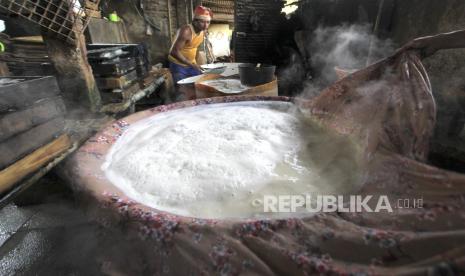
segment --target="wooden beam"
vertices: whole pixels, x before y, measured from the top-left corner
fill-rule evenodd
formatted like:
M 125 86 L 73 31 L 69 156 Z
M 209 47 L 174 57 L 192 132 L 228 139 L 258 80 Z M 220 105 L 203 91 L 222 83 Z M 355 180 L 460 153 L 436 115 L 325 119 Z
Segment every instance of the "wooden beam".
M 50 98 L 40 101 L 25 109 L 19 111 L 6 113 L 5 115 L 0 115 L 0 142 L 1 142 L 13 136 L 52 119 L 65 114 L 65 107 L 61 97 L 53 97 L 55 98 Z
M 234 15 L 232 14 L 222 14 L 218 13 L 216 14 L 215 14 L 212 20 L 213 23 L 218 22 L 222 22 L 233 23 L 234 21 Z
M 32 173 L 40 168 L 58 156 L 65 151 L 71 146 L 71 142 L 67 134 L 64 134 L 50 143 L 38 149 L 24 158 L 10 166 L 0 172 L 0 194 L 5 192 L 12 188 L 14 184 L 18 182 L 28 175 Z
M 11 137 L 8 139 L 0 143 L 0 168 L 4 168 L 30 153 L 52 140 L 57 136 L 63 134 L 64 125 L 64 121 L 63 117 L 58 117 L 43 124 L 39 125 L 21 133 Z
M 186 22 L 190 22 L 189 23 L 191 22 L 190 18 L 190 14 L 189 16 L 190 12 L 189 10 L 190 8 L 190 4 L 186 1 L 188 0 L 184 0 L 185 12 L 185 18 Z
M 32 105 L 36 102 L 42 99 L 56 96 L 60 94 L 60 90 L 54 77 L 50 76 L 45 77 L 6 77 L 9 79 L 23 80 L 19 82 L 1 86 L 0 89 L 0 112 L 7 112 L 10 110 L 19 110 Z
M 108 77 L 96 78 L 96 81 L 98 85 L 101 89 L 122 89 L 128 87 L 131 83 L 137 79 L 137 75 L 136 70 L 134 70 L 125 75 Z
M 46 44 L 48 53 L 54 65 L 57 72 L 57 79 L 65 100 L 68 110 L 83 109 L 83 111 L 89 110 L 96 113 L 99 109 L 101 104 L 100 94 L 95 82 L 90 65 L 87 60 L 87 52 L 85 44 L 85 39 L 82 34 L 77 36 L 76 45 L 72 45 L 51 35 L 45 33 L 43 35 L 45 44 Z
M 160 86 L 165 82 L 165 76 L 160 76 L 148 86 L 140 90 L 136 93 L 131 96 L 130 98 L 125 100 L 124 102 L 104 105 L 102 108 L 101 112 L 108 113 L 114 113 L 114 114 L 122 112 L 126 110 L 133 105 L 138 101 L 144 97 L 147 97 L 151 95 Z
M 176 1 L 176 8 L 177 24 L 178 28 L 184 25 L 191 23 L 191 22 L 187 20 L 186 10 L 186 1 L 184 0 L 180 0 Z
M 129 43 L 127 32 L 123 21 L 115 22 L 111 22 L 105 19 L 99 18 L 90 18 L 89 23 L 84 33 L 88 44 L 108 43 L 112 44 L 119 43 Z
M 171 1 L 169 0 L 166 1 L 167 7 L 167 12 L 168 24 L 169 40 L 171 45 L 173 43 L 172 39 L 173 35 L 172 30 L 172 26 L 171 9 Z
M 190 10 L 189 17 L 189 21 L 192 21 L 193 20 L 193 16 L 194 8 L 193 0 L 189 0 L 189 6 Z

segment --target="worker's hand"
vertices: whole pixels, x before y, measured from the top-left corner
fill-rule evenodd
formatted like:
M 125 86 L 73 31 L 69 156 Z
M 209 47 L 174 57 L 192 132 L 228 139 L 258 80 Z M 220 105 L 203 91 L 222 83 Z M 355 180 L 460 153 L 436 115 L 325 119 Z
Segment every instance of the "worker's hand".
M 205 70 L 200 66 L 197 64 L 192 64 L 192 67 L 201 73 Z

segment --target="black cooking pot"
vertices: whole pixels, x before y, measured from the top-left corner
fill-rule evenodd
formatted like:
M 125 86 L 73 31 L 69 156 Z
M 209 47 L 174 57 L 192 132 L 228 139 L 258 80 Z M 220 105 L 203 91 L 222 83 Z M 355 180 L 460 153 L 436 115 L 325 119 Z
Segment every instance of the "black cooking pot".
M 267 83 L 272 81 L 274 77 L 276 66 L 270 65 L 262 65 L 258 66 L 255 64 L 245 63 L 239 65 L 239 73 L 241 84 L 249 86 L 255 86 Z

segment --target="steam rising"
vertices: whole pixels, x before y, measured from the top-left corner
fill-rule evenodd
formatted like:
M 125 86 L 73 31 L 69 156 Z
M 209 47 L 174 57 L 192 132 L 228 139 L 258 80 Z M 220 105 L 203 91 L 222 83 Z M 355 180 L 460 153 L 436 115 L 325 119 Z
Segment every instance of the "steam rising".
M 308 73 L 312 73 L 311 78 L 308 75 L 303 85 L 302 95 L 310 98 L 316 95 L 324 88 L 337 80 L 337 76 L 335 72 L 335 67 L 351 71 L 361 69 L 374 62 L 388 56 L 394 52 L 395 48 L 391 40 L 381 40 L 371 33 L 371 25 L 341 25 L 333 27 L 319 27 L 311 33 L 306 33 L 303 37 L 304 41 L 296 42 L 299 46 L 300 54 L 302 58 L 300 62 L 294 62 L 282 72 L 284 79 L 288 79 L 289 75 L 295 75 L 296 69 L 304 65 Z
M 310 47 L 312 51 L 312 66 L 315 68 L 321 68 L 321 78 L 328 81 L 334 81 L 335 76 L 334 71 L 335 66 L 346 69 L 359 69 L 364 68 L 367 64 L 385 57 L 393 52 L 394 48 L 390 40 L 383 41 L 371 34 L 369 25 L 353 25 L 349 26 L 343 26 L 324 28 L 319 27 L 315 30 L 312 42 Z

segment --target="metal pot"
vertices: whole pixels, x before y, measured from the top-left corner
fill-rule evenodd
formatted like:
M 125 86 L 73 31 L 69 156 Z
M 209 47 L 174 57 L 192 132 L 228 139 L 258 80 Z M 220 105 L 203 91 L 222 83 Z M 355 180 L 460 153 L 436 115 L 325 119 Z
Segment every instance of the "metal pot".
M 276 66 L 270 65 L 258 65 L 246 63 L 239 65 L 239 74 L 241 82 L 244 85 L 251 86 L 255 86 L 271 82 L 274 78 Z

